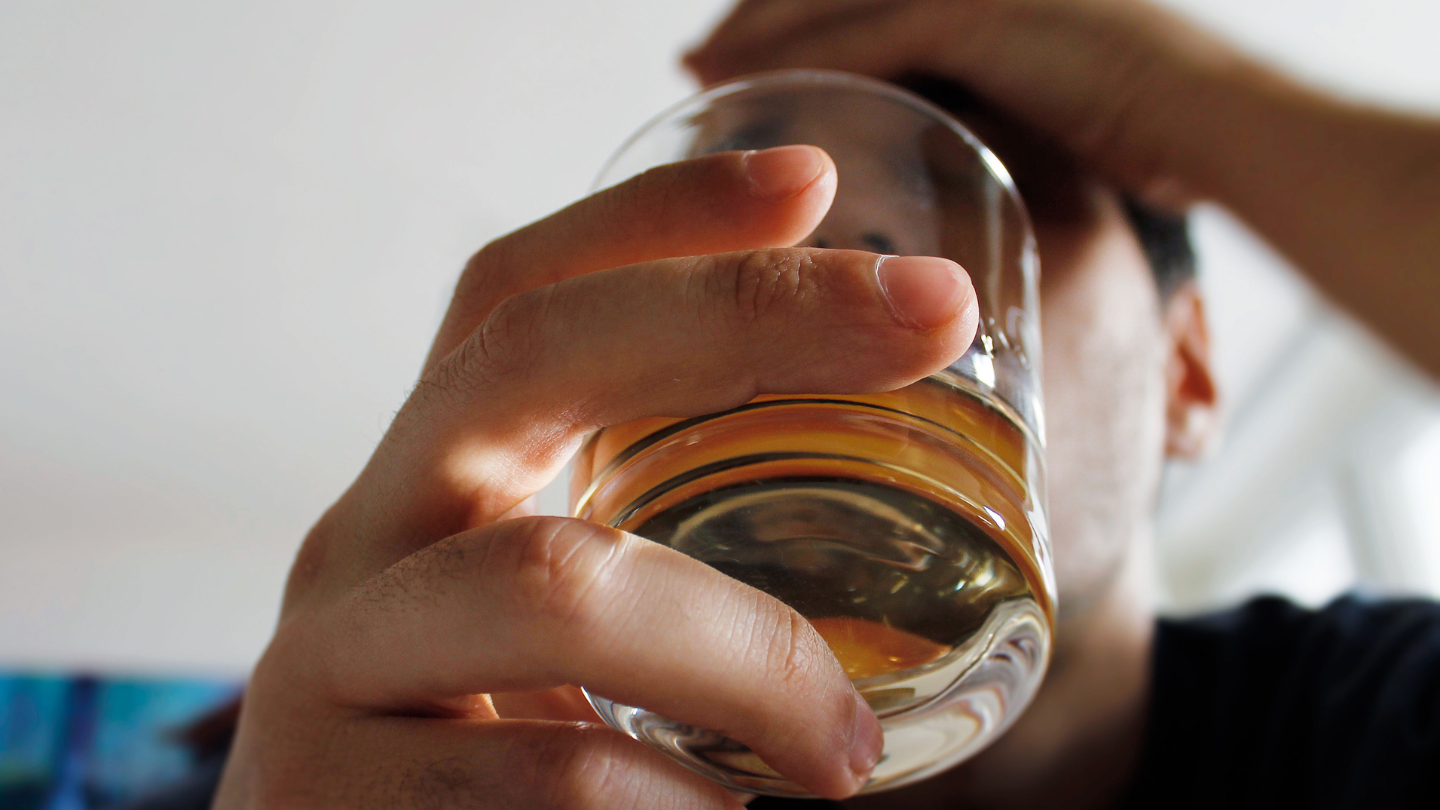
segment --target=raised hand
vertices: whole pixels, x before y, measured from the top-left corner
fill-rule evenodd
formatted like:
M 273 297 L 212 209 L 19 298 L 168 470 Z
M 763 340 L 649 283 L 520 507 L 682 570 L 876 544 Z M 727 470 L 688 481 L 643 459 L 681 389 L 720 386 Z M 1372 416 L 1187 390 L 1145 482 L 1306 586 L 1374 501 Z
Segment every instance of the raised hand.
M 1433 375 L 1440 378 L 1440 329 L 1434 316 L 1440 286 L 1440 118 L 1392 112 L 1331 97 L 1279 74 L 1164 9 L 1138 0 L 744 0 L 707 40 L 686 57 L 686 64 L 706 84 L 761 70 L 800 67 L 840 69 L 889 79 L 916 72 L 954 79 L 1066 147 L 1105 178 L 1151 203 L 1180 209 L 1195 199 L 1211 199 L 1231 209 L 1290 257 L 1318 286 Z
M 757 71 L 801 67 L 835 69 L 892 79 L 917 72 L 956 80 L 1054 138 L 1132 190 L 1173 197 L 1178 192 L 1159 125 L 1173 115 L 1175 105 L 1194 102 L 1195 75 L 1236 61 L 1232 50 L 1165 11 L 1137 0 L 804 0 L 744 0 L 684 62 L 706 84 Z
M 854 393 L 899 388 L 947 365 L 971 343 L 977 319 L 969 278 L 951 261 L 793 248 L 822 218 L 835 191 L 835 169 L 826 154 L 809 146 L 725 153 L 653 170 L 490 244 L 467 266 L 419 383 L 358 479 L 311 531 L 293 569 L 276 635 L 253 675 L 216 807 L 734 808 L 736 798 L 637 742 L 589 722 L 574 685 L 724 733 L 749 745 L 780 773 L 824 796 L 843 797 L 857 790 L 880 755 L 880 726 L 814 629 L 787 606 L 680 554 L 616 530 L 564 518 L 517 517 L 527 496 L 554 477 L 588 431 L 641 417 L 697 415 L 738 405 L 760 393 Z

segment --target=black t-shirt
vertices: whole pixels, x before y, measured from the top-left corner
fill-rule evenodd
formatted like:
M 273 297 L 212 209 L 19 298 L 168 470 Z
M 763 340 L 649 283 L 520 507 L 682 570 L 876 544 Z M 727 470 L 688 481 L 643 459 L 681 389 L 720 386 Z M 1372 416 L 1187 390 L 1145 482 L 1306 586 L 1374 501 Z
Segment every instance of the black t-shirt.
M 1258 599 L 1235 611 L 1193 620 L 1160 622 L 1154 661 L 1155 683 L 1146 746 L 1125 808 L 1355 808 L 1440 807 L 1440 605 L 1426 600 L 1372 601 L 1346 596 L 1315 612 L 1276 598 Z
M 1232 611 L 1193 619 L 1160 621 L 1154 650 L 1154 686 L 1146 744 L 1135 780 L 1121 804 L 1122 810 L 1153 808 L 1384 808 L 1440 808 L 1440 604 L 1427 601 L 1372 601 L 1346 596 L 1317 611 L 1306 610 L 1278 598 L 1260 598 Z M 204 810 L 218 778 L 218 769 L 192 778 L 183 797 L 173 794 L 133 805 L 127 810 Z M 750 810 L 814 810 L 840 807 L 832 802 L 785 800 L 761 797 L 750 804 Z

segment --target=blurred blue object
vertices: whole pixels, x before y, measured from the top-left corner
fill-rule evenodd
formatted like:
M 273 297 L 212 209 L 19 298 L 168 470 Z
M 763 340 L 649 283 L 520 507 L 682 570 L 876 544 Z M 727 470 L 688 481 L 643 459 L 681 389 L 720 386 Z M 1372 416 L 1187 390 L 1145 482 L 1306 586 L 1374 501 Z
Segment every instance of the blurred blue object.
M 0 674 L 0 810 L 99 810 L 134 798 L 182 777 L 193 765 L 192 755 L 177 732 L 191 722 L 238 697 L 240 685 L 231 681 L 179 680 Z

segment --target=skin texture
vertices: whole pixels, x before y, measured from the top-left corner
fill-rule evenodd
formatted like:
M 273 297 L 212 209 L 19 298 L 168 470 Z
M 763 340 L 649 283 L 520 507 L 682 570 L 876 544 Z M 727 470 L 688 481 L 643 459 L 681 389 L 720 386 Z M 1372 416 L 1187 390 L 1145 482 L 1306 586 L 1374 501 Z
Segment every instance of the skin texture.
M 835 168 L 823 151 L 803 145 L 756 153 L 727 152 L 651 171 L 487 246 L 468 265 L 420 382 L 358 479 L 308 535 L 292 572 L 276 636 L 254 672 L 216 808 L 288 806 L 737 807 L 736 798 L 614 731 L 577 723 L 574 683 L 723 732 L 748 744 L 778 770 L 823 796 L 846 797 L 860 786 L 880 754 L 880 727 L 814 629 L 786 606 L 674 551 L 580 520 L 522 517 L 524 500 L 556 474 L 587 432 L 646 416 L 684 417 L 734 407 L 761 393 L 881 391 L 906 385 L 947 365 L 972 342 L 978 315 L 967 275 L 949 260 L 909 257 L 892 261 L 861 251 L 786 248 L 812 231 L 835 193 Z
M 969 344 L 976 318 L 966 276 L 949 263 L 913 271 L 907 299 L 962 301 L 946 323 L 909 318 L 880 292 L 873 252 L 792 246 L 812 232 L 834 196 L 835 173 L 826 155 L 805 149 L 747 155 L 728 153 L 660 169 L 484 247 L 468 265 L 416 389 L 361 475 L 309 534 L 294 565 L 277 635 L 254 673 L 216 807 L 737 808 L 739 800 L 614 732 L 574 722 L 591 716 L 570 684 L 580 683 L 742 739 L 785 775 L 827 796 L 850 796 L 878 753 L 878 728 L 815 632 L 791 610 L 675 553 L 577 521 L 525 518 L 525 499 L 550 479 L 589 429 L 650 415 L 679 416 L 723 410 L 762 392 L 856 392 L 894 389 L 944 366 Z M 856 807 L 1100 807 L 1122 791 L 1140 749 L 1152 623 L 1146 563 L 1151 509 L 1163 456 L 1202 449 L 1216 405 L 1201 298 L 1192 285 L 1161 301 L 1109 183 L 1172 205 L 1203 195 L 1230 205 L 1426 369 L 1440 370 L 1435 320 L 1440 200 L 1440 142 L 1434 123 L 1353 108 L 1294 87 L 1160 10 L 1125 0 L 746 0 L 687 61 L 705 83 L 778 66 L 833 67 L 889 78 L 922 71 L 964 82 L 1039 136 L 1039 155 L 1075 155 L 1074 163 L 1041 159 L 1029 189 L 1045 274 L 1042 296 L 1053 537 L 1064 614 L 1048 683 L 1020 724 L 978 759 L 911 790 L 855 801 Z

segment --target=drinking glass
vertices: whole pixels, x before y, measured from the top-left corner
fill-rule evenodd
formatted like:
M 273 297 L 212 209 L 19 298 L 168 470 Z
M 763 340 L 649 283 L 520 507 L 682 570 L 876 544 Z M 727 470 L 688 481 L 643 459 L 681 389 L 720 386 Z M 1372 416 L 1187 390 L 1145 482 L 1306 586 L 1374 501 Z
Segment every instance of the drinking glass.
M 839 170 L 835 203 L 805 245 L 951 258 L 970 272 L 982 317 L 974 344 L 950 367 L 908 387 L 881 394 L 763 396 L 726 412 L 689 419 L 645 419 L 601 430 L 587 440 L 574 465 L 573 513 L 677 549 L 790 605 L 813 624 L 882 722 L 885 750 L 863 793 L 896 787 L 930 776 L 978 752 L 1006 729 L 1034 696 L 1048 662 L 1056 601 L 1046 517 L 1036 252 L 1027 214 L 1004 165 L 960 123 L 920 97 L 880 81 L 829 71 L 780 71 L 719 85 L 664 112 L 627 141 L 600 173 L 599 189 L 655 166 L 726 150 L 809 144 L 826 149 Z M 735 740 L 586 692 L 605 722 L 736 791 L 789 796 L 809 795 Z

